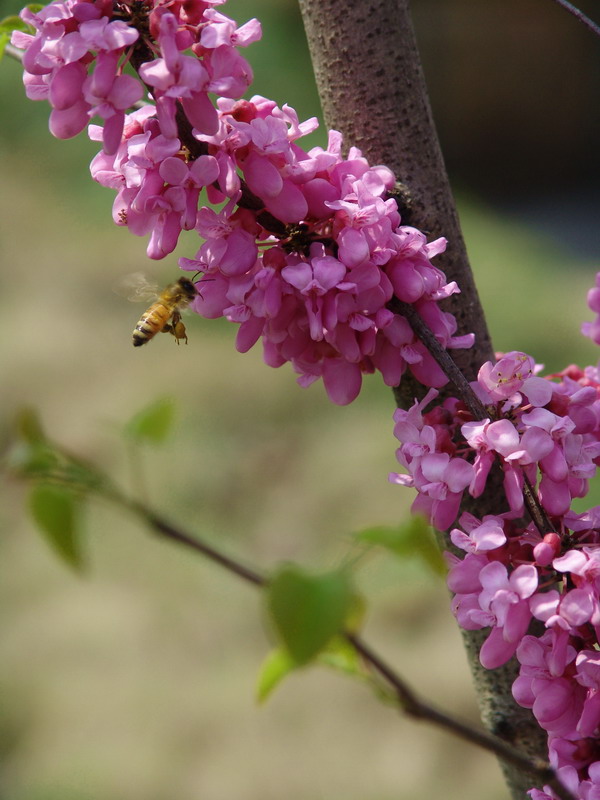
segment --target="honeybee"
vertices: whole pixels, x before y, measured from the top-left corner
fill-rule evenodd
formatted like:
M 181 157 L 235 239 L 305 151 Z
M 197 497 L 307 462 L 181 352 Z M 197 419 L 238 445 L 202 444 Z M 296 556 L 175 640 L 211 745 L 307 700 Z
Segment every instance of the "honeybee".
M 178 345 L 183 340 L 188 341 L 185 326 L 181 318 L 181 311 L 193 301 L 198 292 L 193 282 L 187 278 L 181 277 L 175 282 L 160 290 L 147 282 L 142 273 L 136 273 L 128 278 L 127 282 L 134 290 L 127 296 L 132 300 L 155 298 L 153 303 L 146 310 L 135 327 L 132 338 L 135 348 L 149 342 L 158 332 L 167 332 L 173 334 Z

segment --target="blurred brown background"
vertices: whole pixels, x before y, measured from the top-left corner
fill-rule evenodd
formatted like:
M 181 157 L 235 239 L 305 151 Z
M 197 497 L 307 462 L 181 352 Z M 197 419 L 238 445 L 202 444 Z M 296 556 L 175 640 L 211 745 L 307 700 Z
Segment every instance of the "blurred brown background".
M 442 795 L 448 800 L 498 799 L 507 796 L 493 760 L 444 735 L 398 717 L 358 686 L 320 669 L 297 674 L 260 710 L 254 703 L 255 674 L 269 647 L 258 596 L 250 589 L 186 552 L 152 538 L 132 520 L 103 505 L 91 506 L 86 516 L 90 567 L 84 577 L 74 576 L 53 557 L 26 516 L 24 488 L 9 479 L 3 481 L 0 508 L 0 800 L 276 800 L 403 800 Z M 411 495 L 387 483 L 387 473 L 395 468 L 391 393 L 373 376 L 351 408 L 332 408 L 320 386 L 301 391 L 289 369 L 268 370 L 258 349 L 242 357 L 233 350 L 234 328 L 225 322 L 190 319 L 187 348 L 164 336 L 139 351 L 132 349 L 129 336 L 141 310 L 114 294 L 111 287 L 125 274 L 142 269 L 162 283 L 177 275 L 176 257 L 154 264 L 145 259 L 145 243 L 110 222 L 111 193 L 91 183 L 87 167 L 96 147 L 84 138 L 60 143 L 47 135 L 48 107 L 25 100 L 18 65 L 6 59 L 0 66 L 3 106 L 0 145 L 3 180 L 0 209 L 2 364 L 1 442 L 8 447 L 15 412 L 24 405 L 37 406 L 51 434 L 71 449 L 98 462 L 126 487 L 142 477 L 153 503 L 168 516 L 248 562 L 265 568 L 287 558 L 311 566 L 336 564 L 348 551 L 348 533 L 372 523 L 393 523 L 405 515 Z M 497 349 L 526 349 L 553 371 L 574 360 L 587 364 L 598 358 L 595 349 L 577 334 L 598 254 L 598 41 L 550 0 L 489 2 L 414 0 L 413 9 L 436 119 L 457 194 L 469 251 Z M 362 562 L 356 577 L 373 603 L 365 634 L 417 689 L 450 710 L 476 721 L 473 693 L 444 586 L 420 566 L 371 557 Z M 255 70 L 254 91 L 297 106 L 301 119 L 319 112 L 297 8 L 290 0 L 235 1 L 222 9 L 241 22 L 254 15 L 264 22 L 264 40 L 247 51 Z M 178 397 L 179 420 L 174 438 L 163 450 L 144 450 L 134 468 L 118 431 L 125 420 L 144 404 L 167 393 Z M 193 255 L 199 242 L 183 237 L 178 254 Z M 19 3 L 0 0 L 0 15 L 18 11 Z

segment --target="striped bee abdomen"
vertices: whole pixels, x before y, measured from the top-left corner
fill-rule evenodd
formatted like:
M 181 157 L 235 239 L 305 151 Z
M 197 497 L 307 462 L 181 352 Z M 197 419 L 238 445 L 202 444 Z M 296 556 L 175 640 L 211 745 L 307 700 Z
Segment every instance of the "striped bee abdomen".
M 151 340 L 158 332 L 162 331 L 172 314 L 172 310 L 166 306 L 161 302 L 157 301 L 144 313 L 135 327 L 132 338 L 134 346 L 140 346 Z

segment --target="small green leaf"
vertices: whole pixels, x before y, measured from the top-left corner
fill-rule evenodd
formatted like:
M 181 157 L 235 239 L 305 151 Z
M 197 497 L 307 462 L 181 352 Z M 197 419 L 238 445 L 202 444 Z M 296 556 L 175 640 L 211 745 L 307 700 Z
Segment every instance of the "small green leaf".
M 312 660 L 343 627 L 348 614 L 351 609 L 353 595 L 347 571 L 335 571 L 313 576 L 295 565 L 287 565 L 280 569 L 270 582 L 266 594 L 267 609 L 280 641 L 298 667 Z
M 352 595 L 345 621 L 345 630 L 351 633 L 357 633 L 362 629 L 367 611 L 367 601 L 363 595 L 355 591 Z
M 36 523 L 49 543 L 68 565 L 79 570 L 83 565 L 78 517 L 77 499 L 72 491 L 66 487 L 43 483 L 34 485 L 31 491 L 29 499 L 29 508 Z
M 373 526 L 358 532 L 355 536 L 358 541 L 370 545 L 383 547 L 397 555 L 404 557 L 412 554 L 412 545 L 406 534 L 405 524 L 401 524 L 397 526 Z
M 323 651 L 318 655 L 318 662 L 323 665 L 343 674 L 348 677 L 356 679 L 373 690 L 380 701 L 395 706 L 399 705 L 397 694 L 384 683 L 366 664 L 355 648 L 347 638 L 342 636 L 335 636 Z
M 0 61 L 3 59 L 6 47 L 6 46 L 10 41 L 10 34 L 6 32 L 0 32 Z
M 416 553 L 430 568 L 435 574 L 445 579 L 448 569 L 441 550 L 432 527 L 427 525 L 427 529 L 421 536 L 417 536 L 414 541 Z
M 26 8 L 34 14 L 36 14 L 40 12 L 46 6 L 43 4 L 36 3 L 26 4 Z
M 10 15 L 0 20 L 0 32 L 10 34 L 15 30 L 26 32 L 30 32 L 30 26 L 26 23 L 17 15 Z
M 17 412 L 15 425 L 19 436 L 29 444 L 34 445 L 46 442 L 46 437 L 37 411 L 29 407 L 23 407 Z
M 58 464 L 58 457 L 56 453 L 51 447 L 44 444 L 37 444 L 33 445 L 21 440 L 12 447 L 8 455 L 6 464 L 9 470 L 20 478 L 33 479 L 50 478 L 55 471 Z
M 259 703 L 263 703 L 288 674 L 298 666 L 285 649 L 277 648 L 268 653 L 259 670 L 257 685 L 257 699 Z
M 361 659 L 353 645 L 343 636 L 336 635 L 330 641 L 325 649 L 321 651 L 318 657 L 319 662 L 338 671 L 350 676 L 364 679 L 368 674 Z
M 447 569 L 432 529 L 422 515 L 415 515 L 405 522 L 397 526 L 375 526 L 356 533 L 357 540 L 364 543 L 383 547 L 401 558 L 418 556 L 438 575 L 445 576 Z
M 15 419 L 15 426 L 16 440 L 8 455 L 7 464 L 9 469 L 21 477 L 32 479 L 40 479 L 51 477 L 56 471 L 60 462 L 60 457 L 58 451 L 47 439 L 37 412 L 33 408 L 23 407 L 17 413 Z
M 159 444 L 165 441 L 171 430 L 174 421 L 175 403 L 173 398 L 167 397 L 158 400 L 147 406 L 134 415 L 125 427 L 126 434 L 139 442 L 148 442 Z

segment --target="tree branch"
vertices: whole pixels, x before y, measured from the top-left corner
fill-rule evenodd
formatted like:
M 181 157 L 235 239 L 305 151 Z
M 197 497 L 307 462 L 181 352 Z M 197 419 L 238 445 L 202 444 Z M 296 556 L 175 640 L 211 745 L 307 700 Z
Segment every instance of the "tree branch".
M 597 36 L 600 36 L 600 26 L 594 22 L 579 9 L 567 0 L 553 0 L 559 5 L 574 16 L 593 33 Z
M 465 376 L 447 350 L 439 342 L 432 331 L 420 316 L 413 305 L 394 298 L 388 305 L 391 310 L 405 317 L 414 332 L 437 362 L 454 387 L 455 394 L 463 401 L 475 420 L 481 420 L 491 416 L 491 411 L 487 409 L 475 394 Z
M 538 780 L 551 787 L 561 800 L 573 800 L 573 795 L 561 783 L 548 763 L 542 760 L 531 761 L 498 738 L 479 730 L 474 729 L 469 725 L 443 712 L 417 697 L 398 675 L 364 642 L 355 634 L 345 633 L 346 637 L 367 662 L 393 687 L 404 711 L 415 719 L 424 720 L 449 731 L 467 741 L 493 753 L 499 758 L 511 764 L 524 773 L 529 774 L 532 783 Z
M 475 379 L 480 365 L 495 357 L 469 264 L 456 210 L 432 117 L 408 6 L 408 0 L 367 0 L 349 3 L 345 0 L 299 0 L 327 126 L 343 132 L 346 146 L 358 146 L 370 162 L 387 164 L 410 190 L 411 198 L 410 224 L 426 232 L 433 238 L 444 236 L 449 240 L 446 252 L 436 257 L 436 262 L 449 278 L 458 282 L 461 292 L 443 303 L 443 307 L 456 315 L 459 335 L 474 331 L 476 340 L 474 348 L 455 351 L 456 365 L 467 382 Z M 490 730 L 534 758 L 546 758 L 547 737 L 528 710 L 518 707 L 512 697 L 511 688 L 518 671 L 515 659 L 495 671 L 484 670 L 478 659 L 482 637 L 478 632 L 463 632 L 484 721 Z M 469 510 L 479 516 L 501 510 L 504 499 L 500 472 L 493 488 L 477 501 L 470 503 Z M 513 797 L 521 800 L 532 785 L 531 776 L 501 761 Z M 396 402 L 406 409 L 425 394 L 420 385 L 403 377 L 401 386 L 395 390 Z

